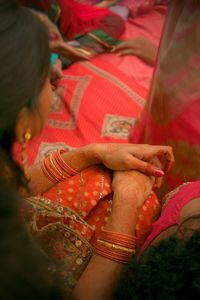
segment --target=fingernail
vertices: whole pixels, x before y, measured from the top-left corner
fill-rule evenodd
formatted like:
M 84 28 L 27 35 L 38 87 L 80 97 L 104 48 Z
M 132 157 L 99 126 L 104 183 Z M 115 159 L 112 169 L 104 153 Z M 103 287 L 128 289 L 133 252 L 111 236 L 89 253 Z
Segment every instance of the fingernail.
M 158 169 L 156 171 L 155 169 L 154 175 L 157 177 L 161 177 L 165 175 L 165 174 L 162 170 Z

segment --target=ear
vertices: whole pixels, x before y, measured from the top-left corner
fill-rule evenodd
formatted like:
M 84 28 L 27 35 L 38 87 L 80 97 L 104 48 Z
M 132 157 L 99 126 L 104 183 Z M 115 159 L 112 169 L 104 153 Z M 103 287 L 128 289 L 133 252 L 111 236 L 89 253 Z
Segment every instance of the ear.
M 21 144 L 23 144 L 25 139 L 25 135 L 28 129 L 30 129 L 31 136 L 33 136 L 37 134 L 40 130 L 41 125 L 38 123 L 40 123 L 38 119 L 37 113 L 34 111 L 32 111 L 27 108 L 23 108 L 18 115 L 16 124 L 15 129 L 16 140 Z

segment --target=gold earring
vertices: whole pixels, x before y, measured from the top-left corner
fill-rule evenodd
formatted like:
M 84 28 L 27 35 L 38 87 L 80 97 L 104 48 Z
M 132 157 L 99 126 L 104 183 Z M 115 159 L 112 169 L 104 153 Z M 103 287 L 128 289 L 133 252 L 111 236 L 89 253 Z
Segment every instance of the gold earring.
M 21 158 L 23 169 L 24 174 L 28 182 L 29 180 L 30 182 L 30 176 L 28 164 L 27 155 L 27 145 L 29 141 L 30 141 L 32 136 L 31 135 L 31 131 L 29 127 L 26 131 L 25 135 L 24 136 L 24 141 L 21 148 Z

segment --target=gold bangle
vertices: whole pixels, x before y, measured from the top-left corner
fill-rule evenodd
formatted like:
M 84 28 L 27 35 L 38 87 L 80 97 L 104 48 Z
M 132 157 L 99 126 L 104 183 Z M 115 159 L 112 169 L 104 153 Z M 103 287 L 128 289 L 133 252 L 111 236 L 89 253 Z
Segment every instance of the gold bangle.
M 57 174 L 59 176 L 64 180 L 67 178 L 57 169 L 57 168 L 54 163 L 52 159 L 52 154 L 50 154 L 49 157 L 49 161 L 51 166 Z
M 82 53 L 86 55 L 90 55 L 93 54 L 89 51 L 80 47 L 76 47 L 77 50 Z
M 98 239 L 97 242 L 98 243 L 102 245 L 107 247 L 107 248 L 119 250 L 130 253 L 134 254 L 136 253 L 135 249 L 128 248 L 114 244 L 112 244 L 108 242 L 106 242 L 102 240 Z

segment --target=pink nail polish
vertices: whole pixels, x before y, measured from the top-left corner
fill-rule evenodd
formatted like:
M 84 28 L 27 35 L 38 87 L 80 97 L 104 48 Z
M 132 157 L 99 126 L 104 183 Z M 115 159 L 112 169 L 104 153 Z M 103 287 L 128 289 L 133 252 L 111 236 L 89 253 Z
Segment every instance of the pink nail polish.
M 157 177 L 161 177 L 165 175 L 165 174 L 162 170 L 158 169 L 154 172 L 154 175 Z

